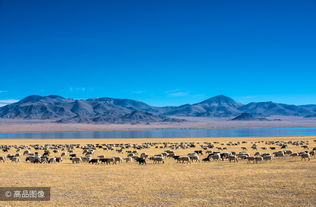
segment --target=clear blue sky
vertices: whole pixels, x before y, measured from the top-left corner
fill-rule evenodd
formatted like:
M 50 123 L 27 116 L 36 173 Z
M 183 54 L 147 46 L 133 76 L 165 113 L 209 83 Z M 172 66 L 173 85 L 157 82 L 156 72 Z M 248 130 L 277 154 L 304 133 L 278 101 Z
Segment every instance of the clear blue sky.
M 0 100 L 19 99 L 32 94 L 46 95 L 53 94 L 74 98 L 103 97 L 131 98 L 144 101 L 153 105 L 178 105 L 186 103 L 194 103 L 215 95 L 222 94 L 229 96 L 243 103 L 268 100 L 295 104 L 316 103 L 316 0 L 261 0 L 239 1 L 235 0 L 194 0 L 190 1 L 182 0 L 125 0 L 100 1 L 90 0 L 26 0 L 0 0 Z

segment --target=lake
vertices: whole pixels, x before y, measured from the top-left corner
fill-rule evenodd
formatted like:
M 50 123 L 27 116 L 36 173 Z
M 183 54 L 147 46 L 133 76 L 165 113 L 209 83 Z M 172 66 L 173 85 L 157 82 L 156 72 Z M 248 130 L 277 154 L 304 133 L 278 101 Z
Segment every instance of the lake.
M 201 138 L 206 137 L 261 137 L 284 136 L 316 136 L 316 127 L 310 127 L 308 128 L 281 128 L 247 129 L 214 129 L 192 130 L 163 130 L 141 131 L 107 131 L 85 132 L 62 132 L 28 133 L 0 133 L 0 139 L 10 138 L 15 139 L 20 139 L 24 138 L 31 139 L 72 139 L 70 138 L 79 139 L 87 139 L 116 138 L 193 138 L 197 137 Z

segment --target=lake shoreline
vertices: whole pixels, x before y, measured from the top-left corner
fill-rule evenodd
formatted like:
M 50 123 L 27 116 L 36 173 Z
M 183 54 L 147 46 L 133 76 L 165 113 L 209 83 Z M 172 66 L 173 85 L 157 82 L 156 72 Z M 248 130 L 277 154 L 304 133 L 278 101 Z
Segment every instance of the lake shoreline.
M 273 117 L 276 118 L 281 118 L 281 121 L 231 121 L 224 119 L 195 118 L 185 116 L 186 122 L 178 123 L 163 123 L 141 124 L 88 124 L 80 123 L 64 124 L 41 121 L 18 120 L 6 119 L 0 119 L 0 133 L 29 133 L 52 132 L 97 132 L 120 131 L 146 131 L 169 130 L 197 130 L 220 129 L 242 129 L 246 128 L 249 129 L 282 128 L 297 128 L 316 127 L 316 119 L 299 119 L 296 117 Z
M 54 139 L 59 140 L 71 139 L 78 140 L 83 140 L 87 139 L 92 140 L 101 140 L 105 139 L 108 140 L 129 139 L 133 140 L 138 139 L 145 139 L 149 140 L 158 139 L 187 139 L 206 138 L 233 138 L 237 137 L 240 138 L 263 137 L 295 137 L 316 136 L 316 127 L 305 127 L 303 128 L 272 128 L 240 129 L 219 129 L 197 130 L 166 130 L 144 131 L 107 131 L 85 132 L 41 132 L 29 133 L 31 132 L 23 133 L 0 133 L 0 140 L 9 139 L 15 139 L 19 140 L 23 139 L 46 140 Z
M 184 142 L 224 142 L 229 141 L 233 142 L 242 141 L 290 141 L 301 140 L 305 139 L 311 141 L 316 140 L 316 136 L 277 136 L 273 137 L 209 137 L 203 138 L 199 137 L 191 138 L 153 138 L 149 139 L 143 138 L 138 138 L 134 139 L 128 138 L 106 139 L 101 139 L 103 138 L 97 139 L 0 139 L 0 145 L 3 144 L 98 144 L 102 143 L 107 144 L 120 143 L 118 144 L 134 143 L 141 144 L 139 143 L 157 142 L 161 143 L 166 142 L 177 142 L 175 143 Z

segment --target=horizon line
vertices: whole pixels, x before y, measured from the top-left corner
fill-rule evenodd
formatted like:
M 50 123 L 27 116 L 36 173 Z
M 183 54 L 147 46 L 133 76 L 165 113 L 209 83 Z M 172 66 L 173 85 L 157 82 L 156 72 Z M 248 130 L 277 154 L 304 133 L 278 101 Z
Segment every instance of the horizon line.
M 282 104 L 300 106 L 312 105 L 316 105 L 316 103 L 306 103 L 302 104 L 288 103 L 277 101 L 270 100 L 266 101 L 251 101 L 246 103 L 237 101 L 237 99 L 231 97 L 226 95 L 221 94 L 213 96 L 211 96 L 208 98 L 192 103 L 186 103 L 177 105 L 167 104 L 163 105 L 157 104 L 151 104 L 146 101 L 144 101 L 134 98 L 136 99 L 130 98 L 121 98 L 106 96 L 96 97 L 84 98 L 66 97 L 59 95 L 54 94 L 44 95 L 33 94 L 23 97 L 25 98 L 19 99 L 10 98 L 6 99 L 0 99 L 0 107 L 1 107 L 14 103 L 16 103 L 28 97 L 35 96 L 46 97 L 53 96 L 57 96 L 66 99 L 80 100 L 84 100 L 102 98 L 107 98 L 125 100 L 129 100 L 141 102 L 154 107 L 176 107 L 186 105 L 188 104 L 191 105 L 197 104 L 202 102 L 216 97 L 223 96 L 243 105 L 246 105 L 252 103 L 266 103 L 270 102 L 278 104 Z

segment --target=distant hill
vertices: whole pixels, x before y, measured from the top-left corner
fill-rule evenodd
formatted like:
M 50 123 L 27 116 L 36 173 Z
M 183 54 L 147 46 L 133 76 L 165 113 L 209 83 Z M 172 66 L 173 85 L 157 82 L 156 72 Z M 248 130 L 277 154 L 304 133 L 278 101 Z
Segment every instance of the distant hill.
M 309 113 L 307 116 L 310 116 L 310 113 L 314 113 L 312 114 L 316 115 L 316 104 L 311 104 L 307 105 L 302 105 L 298 107 L 300 107 L 310 112 Z
M 316 114 L 312 114 L 304 116 L 304 118 L 316 118 Z
M 23 119 L 32 119 L 53 120 L 59 123 L 133 123 L 168 122 L 176 122 L 185 121 L 182 119 L 177 119 L 171 118 L 161 115 L 156 115 L 147 111 L 156 111 L 155 107 L 151 107 L 148 105 L 141 102 L 125 99 L 100 98 L 81 100 L 67 99 L 56 95 L 42 96 L 33 95 L 25 98 L 20 101 L 0 108 L 0 118 Z
M 99 98 L 87 99 L 88 102 L 99 103 L 101 102 L 104 103 L 111 105 L 113 105 L 129 109 L 130 110 L 139 111 L 143 111 L 153 113 L 159 113 L 160 111 L 160 107 L 154 107 L 147 104 L 143 102 L 129 99 L 118 99 L 106 97 L 104 98 Z
M 256 117 L 253 115 L 249 113 L 245 112 L 242 113 L 231 120 L 236 121 L 250 121 L 254 120 L 263 121 L 269 120 L 265 118 Z
M 54 95 L 45 96 L 31 95 L 15 103 L 0 107 L 0 118 L 17 119 L 31 119 L 50 120 L 62 123 L 137 123 L 166 122 L 181 122 L 185 119 L 170 118 L 170 116 L 183 117 L 228 117 L 234 120 L 258 120 L 258 116 L 262 121 L 264 117 L 275 116 L 299 116 L 309 118 L 315 117 L 316 113 L 316 105 L 303 105 L 299 106 L 270 102 L 254 102 L 244 105 L 226 96 L 222 95 L 216 96 L 195 104 L 187 104 L 179 106 L 157 107 L 149 105 L 143 102 L 129 99 L 119 99 L 106 97 L 102 98 L 94 98 L 77 100 Z
M 310 113 L 312 111 L 302 106 L 300 106 L 283 104 L 271 102 L 253 102 L 239 108 L 239 110 L 250 113 L 255 115 L 266 116 L 278 115 L 285 116 L 303 116 Z
M 173 108 L 173 109 L 166 113 L 165 112 L 166 115 L 187 116 L 208 117 L 227 117 L 234 116 L 241 113 L 242 112 L 238 109 L 243 105 L 239 103 L 238 103 L 232 99 L 223 95 L 219 95 L 198 103 L 192 105 L 188 104 Z

